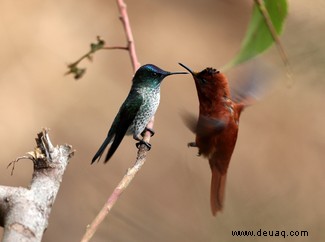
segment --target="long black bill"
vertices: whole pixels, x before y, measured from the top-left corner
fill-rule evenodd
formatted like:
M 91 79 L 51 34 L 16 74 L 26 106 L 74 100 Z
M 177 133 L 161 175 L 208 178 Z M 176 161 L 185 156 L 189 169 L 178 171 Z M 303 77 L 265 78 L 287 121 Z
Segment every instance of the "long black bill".
M 195 76 L 197 73 L 193 71 L 188 67 L 181 63 L 178 64 L 187 70 L 193 75 Z
M 168 72 L 166 76 L 180 74 L 188 74 L 188 72 Z

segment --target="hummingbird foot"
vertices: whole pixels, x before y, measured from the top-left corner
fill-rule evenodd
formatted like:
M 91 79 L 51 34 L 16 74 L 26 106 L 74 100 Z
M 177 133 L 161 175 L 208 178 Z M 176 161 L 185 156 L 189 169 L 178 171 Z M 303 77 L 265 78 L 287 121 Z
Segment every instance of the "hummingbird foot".
M 194 142 L 189 142 L 188 145 L 188 147 L 198 147 L 196 143 Z M 198 152 L 197 156 L 201 156 L 201 154 L 202 153 Z
M 145 145 L 147 147 L 148 151 L 151 149 L 151 144 L 145 141 L 141 140 L 140 141 L 136 143 L 136 147 L 139 149 L 141 145 Z
M 154 136 L 155 132 L 153 129 L 145 127 L 145 128 L 141 134 L 142 137 L 144 137 L 146 131 L 149 131 L 151 135 L 151 137 Z

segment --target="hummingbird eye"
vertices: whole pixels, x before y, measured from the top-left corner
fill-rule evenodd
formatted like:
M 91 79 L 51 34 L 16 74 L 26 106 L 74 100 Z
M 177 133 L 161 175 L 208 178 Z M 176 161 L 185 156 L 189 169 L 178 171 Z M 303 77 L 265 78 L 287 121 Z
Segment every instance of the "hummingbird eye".
M 200 80 L 202 84 L 206 84 L 207 82 L 207 80 L 203 78 L 200 78 Z
M 150 75 L 154 78 L 159 78 L 163 75 L 162 74 L 158 72 L 154 72 Z

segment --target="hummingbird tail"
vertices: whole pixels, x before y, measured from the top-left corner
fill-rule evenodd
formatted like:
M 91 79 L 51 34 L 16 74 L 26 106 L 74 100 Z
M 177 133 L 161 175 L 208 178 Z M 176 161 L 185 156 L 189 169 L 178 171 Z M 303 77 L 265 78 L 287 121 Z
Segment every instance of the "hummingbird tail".
M 218 169 L 217 167 L 213 166 L 211 167 L 212 171 L 211 188 L 210 197 L 211 209 L 213 216 L 216 216 L 217 212 L 222 211 L 223 207 L 223 205 L 225 190 L 226 179 L 227 173 L 222 174 Z
M 111 140 L 111 138 L 107 137 L 106 138 L 103 143 L 100 147 L 99 149 L 94 156 L 91 163 L 92 164 L 97 160 L 98 160 L 98 162 L 106 148 L 110 142 Z
M 123 130 L 120 130 L 115 134 L 113 142 L 109 149 L 105 159 L 104 162 L 106 164 L 113 155 L 119 146 L 125 135 L 127 131 L 127 128 Z

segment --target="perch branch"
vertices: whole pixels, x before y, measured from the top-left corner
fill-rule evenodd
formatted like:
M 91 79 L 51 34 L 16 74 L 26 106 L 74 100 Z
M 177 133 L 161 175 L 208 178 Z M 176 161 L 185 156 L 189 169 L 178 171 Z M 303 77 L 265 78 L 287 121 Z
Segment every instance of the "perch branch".
M 4 227 L 3 242 L 10 241 L 41 241 L 44 232 L 48 225 L 48 219 L 62 180 L 63 175 L 69 160 L 73 154 L 72 147 L 68 145 L 63 145 L 54 147 L 51 142 L 48 135 L 48 132 L 45 128 L 36 139 L 37 146 L 32 152 L 28 152 L 27 158 L 32 160 L 34 164 L 34 170 L 31 183 L 28 188 L 18 187 L 0 186 L 0 225 Z M 13 165 L 20 159 L 18 158 L 11 164 Z
M 140 64 L 137 57 L 135 47 L 134 40 L 130 24 L 127 11 L 127 7 L 123 0 L 117 0 L 117 4 L 119 9 L 120 15 L 120 20 L 122 21 L 126 36 L 128 43 L 128 49 L 131 60 L 133 67 L 133 71 L 136 72 L 136 71 L 140 66 Z
M 88 242 L 93 236 L 102 222 L 111 210 L 114 205 L 117 201 L 120 196 L 128 186 L 138 172 L 144 164 L 146 160 L 147 151 L 147 147 L 144 145 L 140 145 L 137 155 L 136 160 L 133 166 L 129 168 L 124 176 L 107 200 L 104 205 L 90 225 L 88 226 L 86 231 L 81 241 L 84 242 Z M 117 4 L 120 12 L 120 18 L 123 24 L 127 39 L 128 43 L 128 48 L 130 55 L 131 60 L 133 67 L 135 73 L 140 66 L 136 53 L 131 29 L 126 9 L 126 5 L 123 0 L 117 0 Z M 149 143 L 151 135 L 151 133 L 147 131 L 144 135 L 143 140 Z M 154 125 L 154 116 L 147 125 L 147 129 L 148 128 L 152 130 Z

